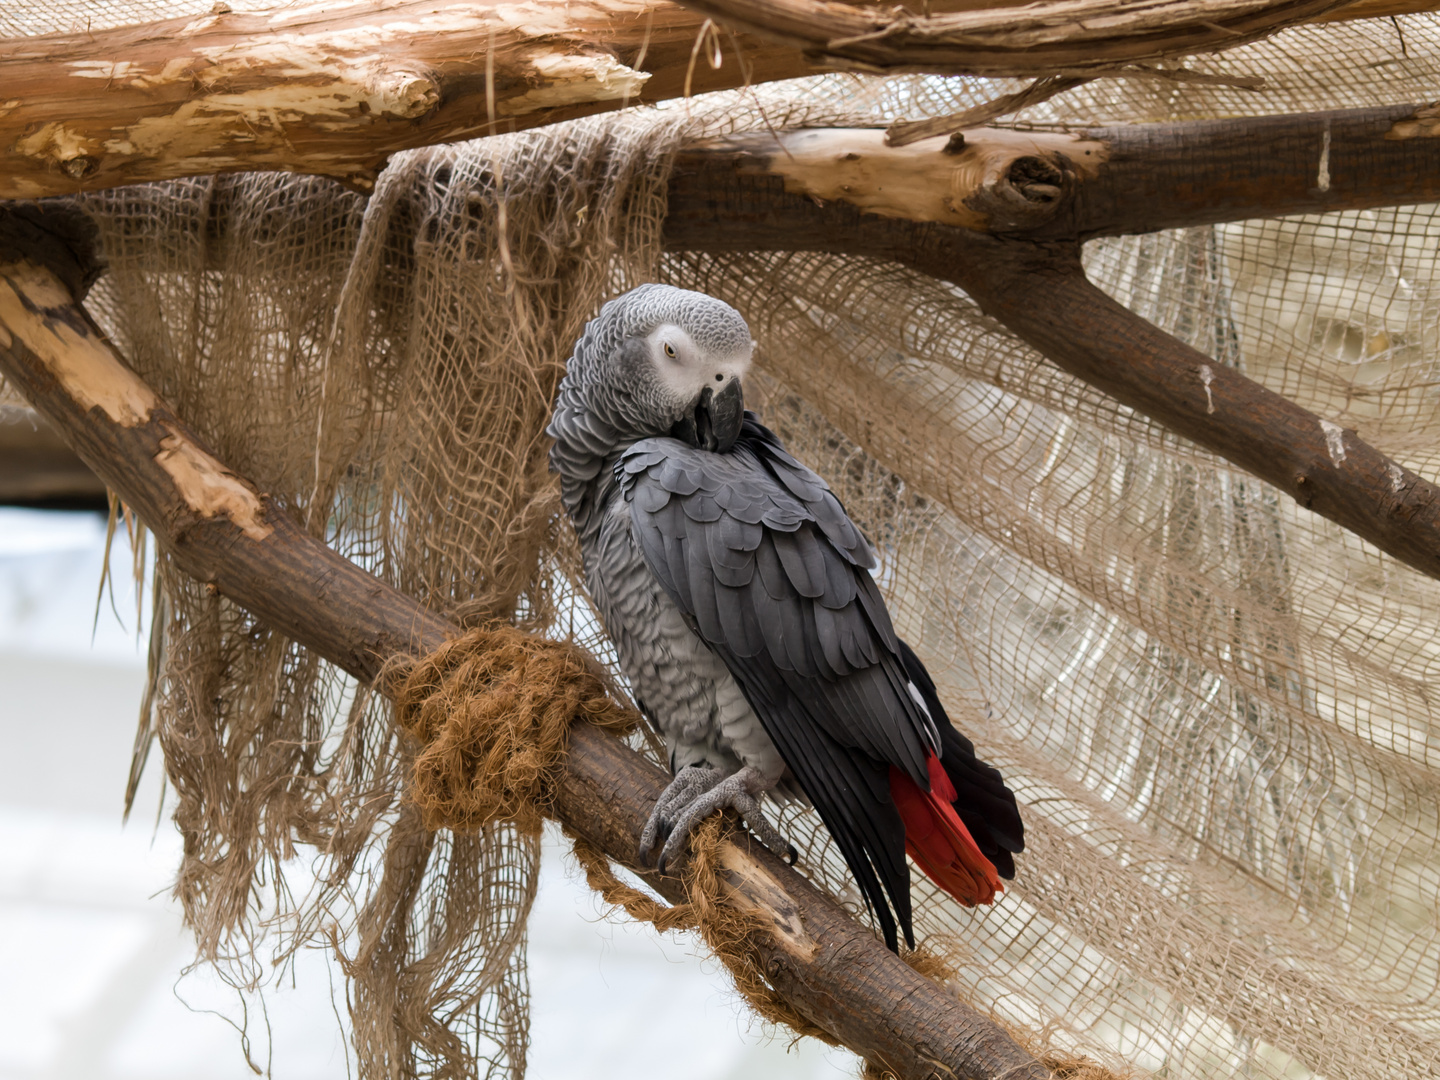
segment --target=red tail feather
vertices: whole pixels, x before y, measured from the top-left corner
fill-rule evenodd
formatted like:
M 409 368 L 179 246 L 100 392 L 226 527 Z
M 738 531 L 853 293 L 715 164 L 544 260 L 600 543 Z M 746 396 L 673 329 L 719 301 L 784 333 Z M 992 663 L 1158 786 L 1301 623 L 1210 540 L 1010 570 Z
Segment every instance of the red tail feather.
M 994 866 L 981 852 L 952 805 L 957 795 L 937 756 L 926 754 L 931 791 L 925 794 L 901 769 L 890 767 L 891 794 L 905 826 L 907 852 L 928 876 L 948 893 L 966 905 L 989 904 L 1003 888 Z

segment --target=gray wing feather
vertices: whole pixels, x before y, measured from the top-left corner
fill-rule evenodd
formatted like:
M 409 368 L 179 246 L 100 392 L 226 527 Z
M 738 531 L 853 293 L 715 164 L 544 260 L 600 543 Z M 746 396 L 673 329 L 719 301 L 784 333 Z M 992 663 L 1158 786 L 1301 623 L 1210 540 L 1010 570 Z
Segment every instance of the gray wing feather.
M 758 447 L 743 442 L 725 456 L 698 451 L 675 439 L 655 438 L 635 443 L 614 469 L 631 509 L 634 536 L 656 576 L 707 644 L 818 684 L 810 695 L 830 699 L 818 719 L 846 744 L 905 768 L 918 783 L 928 787 L 923 751 L 938 744 L 931 724 L 903 687 L 893 686 L 900 650 L 884 604 L 867 570 L 875 561 L 868 544 L 823 481 L 771 442 Z
M 888 768 L 899 767 L 928 789 L 927 751 L 938 752 L 940 735 L 908 690 L 897 638 L 869 571 L 876 563 L 869 546 L 821 479 L 786 454 L 767 430 L 748 418 L 739 443 L 726 455 L 702 452 L 673 439 L 648 439 L 631 446 L 614 468 L 630 510 L 633 533 L 646 562 L 699 636 L 722 658 L 801 786 L 830 828 L 892 945 L 896 929 L 884 900 L 887 893 L 909 939 L 909 903 L 902 823 L 889 795 Z

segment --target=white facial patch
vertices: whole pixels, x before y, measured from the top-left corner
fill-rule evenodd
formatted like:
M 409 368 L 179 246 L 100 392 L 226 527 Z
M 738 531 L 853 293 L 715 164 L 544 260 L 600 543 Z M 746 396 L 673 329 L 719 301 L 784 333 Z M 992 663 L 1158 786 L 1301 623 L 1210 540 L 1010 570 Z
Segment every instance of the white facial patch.
M 742 352 L 717 355 L 700 347 L 682 327 L 667 323 L 656 327 L 646 338 L 659 383 L 672 395 L 675 402 L 685 404 L 693 402 L 707 386 L 717 393 L 735 379 L 743 379 L 749 370 L 754 344 L 753 340 Z

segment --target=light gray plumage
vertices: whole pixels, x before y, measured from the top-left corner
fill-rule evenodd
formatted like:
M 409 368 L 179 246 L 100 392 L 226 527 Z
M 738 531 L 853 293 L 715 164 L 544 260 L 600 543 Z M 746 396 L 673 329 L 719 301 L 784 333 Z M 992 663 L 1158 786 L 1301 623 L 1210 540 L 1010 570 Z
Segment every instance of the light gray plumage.
M 562 500 L 579 533 L 588 589 L 617 648 L 622 667 L 645 714 L 666 741 L 673 774 L 695 765 L 729 778 L 749 766 L 750 795 L 778 784 L 786 770 L 783 761 L 723 662 L 698 638 L 650 569 L 633 537 L 629 505 L 621 496 L 613 467 L 623 452 L 643 438 L 668 430 L 692 409 L 702 387 L 738 381 L 748 369 L 753 342 L 743 318 L 728 305 L 702 294 L 650 284 L 608 303 L 588 325 L 567 368 L 548 432 L 557 440 L 550 461 L 561 477 Z M 696 365 L 693 392 L 683 379 L 667 385 L 655 372 L 656 329 L 672 327 L 669 344 L 679 354 L 673 360 Z M 749 823 L 763 834 L 766 823 L 759 817 Z M 677 848 L 685 830 L 673 832 Z
M 676 855 L 700 817 L 731 806 L 773 850 L 789 847 L 762 814 L 754 796 L 767 789 L 810 798 L 829 827 L 893 948 L 896 935 L 887 895 L 908 941 L 911 937 L 904 827 L 890 792 L 898 774 L 928 793 L 932 766 L 943 754 L 955 787 L 973 786 L 997 823 L 983 838 L 992 850 L 1020 851 L 1020 826 L 1012 795 L 950 725 L 918 660 L 897 638 L 871 574 L 875 555 L 823 481 L 785 452 L 773 435 L 742 409 L 741 385 L 754 347 L 744 320 L 732 307 L 703 294 L 649 284 L 606 304 L 575 346 L 548 431 L 556 440 L 550 464 L 561 475 L 562 500 L 578 531 L 588 589 L 612 638 L 641 708 L 667 743 L 674 780 L 662 796 L 644 832 L 642 855 L 663 838 L 660 866 Z

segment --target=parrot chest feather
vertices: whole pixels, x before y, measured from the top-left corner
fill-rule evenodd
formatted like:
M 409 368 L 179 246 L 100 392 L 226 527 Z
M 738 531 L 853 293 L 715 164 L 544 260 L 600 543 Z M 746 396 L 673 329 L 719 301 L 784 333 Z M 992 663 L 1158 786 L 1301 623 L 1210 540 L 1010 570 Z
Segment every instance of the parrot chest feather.
M 697 635 L 646 564 L 632 534 L 629 510 L 622 498 L 612 497 L 589 544 L 582 541 L 587 587 L 614 642 L 622 668 L 642 709 L 669 746 L 672 773 L 688 765 L 709 765 L 728 774 L 748 765 L 777 781 L 785 771 L 783 760 L 725 665 Z

